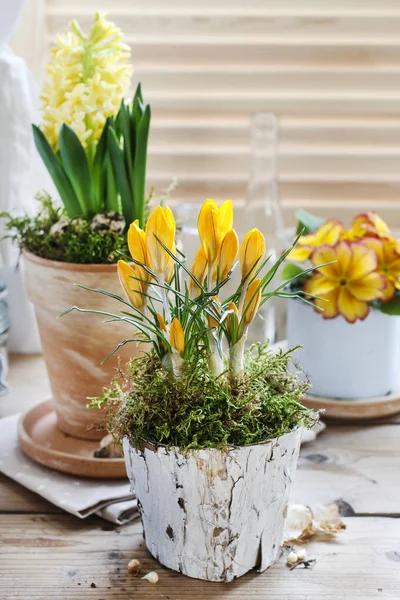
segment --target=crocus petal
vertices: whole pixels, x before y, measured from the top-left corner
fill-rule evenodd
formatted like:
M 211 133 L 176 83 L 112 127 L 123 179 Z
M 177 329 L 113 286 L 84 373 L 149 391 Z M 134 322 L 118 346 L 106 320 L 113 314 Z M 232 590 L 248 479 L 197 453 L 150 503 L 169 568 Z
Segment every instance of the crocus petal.
M 220 251 L 219 260 L 214 270 L 213 277 L 215 280 L 217 272 L 219 272 L 219 280 L 222 281 L 226 279 L 230 270 L 231 270 L 238 253 L 239 247 L 239 240 L 235 230 L 231 229 L 225 236 L 222 242 Z
M 149 255 L 145 238 L 145 234 L 138 224 L 138 219 L 130 225 L 127 236 L 129 249 L 132 259 L 145 266 L 151 267 Z M 141 279 L 148 280 L 152 277 L 150 275 L 145 269 L 138 267 Z
M 221 233 L 219 209 L 215 201 L 209 199 L 204 202 L 201 208 L 198 219 L 198 233 L 208 261 L 210 264 L 214 263 L 218 255 L 221 241 Z
M 219 209 L 220 232 L 222 239 L 228 232 L 228 231 L 232 230 L 233 224 L 233 205 L 231 200 L 227 200 L 222 203 Z
M 157 311 L 156 315 L 157 321 L 160 329 L 164 332 L 168 333 L 168 330 L 165 322 L 163 316 L 159 313 Z
M 173 260 L 163 247 L 162 244 L 171 252 L 173 252 L 175 241 L 175 232 L 176 228 L 174 219 L 171 210 L 167 207 L 157 206 L 150 215 L 147 222 L 145 232 L 145 236 L 148 252 L 151 258 L 152 269 L 161 278 L 167 280 L 171 262 Z
M 228 315 L 226 320 L 226 324 L 229 336 L 232 337 L 233 333 L 237 328 L 238 324 L 238 310 L 236 306 L 233 302 L 229 302 L 228 307 L 228 311 L 231 311 Z
M 330 292 L 336 288 L 337 284 L 335 280 L 328 278 L 322 274 L 316 274 L 307 280 L 304 286 L 304 291 L 312 295 L 321 296 Z
M 373 272 L 357 280 L 349 281 L 346 286 L 349 292 L 358 300 L 365 302 L 370 302 L 380 297 L 386 285 L 385 278 L 381 275 L 379 273 Z
M 246 235 L 241 244 L 239 252 L 239 259 L 242 276 L 242 281 L 249 276 L 250 273 L 255 269 L 260 266 L 266 250 L 266 246 L 264 236 L 257 228 L 252 228 Z
M 136 268 L 131 266 L 123 260 L 119 260 L 117 267 L 118 275 L 120 283 L 129 302 L 138 309 L 143 309 L 145 298 L 143 295 L 142 283 L 136 277 L 140 278 Z
M 340 313 L 348 322 L 353 323 L 358 319 L 362 320 L 366 318 L 369 312 L 369 307 L 367 303 L 356 299 L 346 287 L 342 287 L 339 291 L 339 295 L 337 305 Z
M 184 342 L 184 334 L 182 326 L 178 319 L 174 318 L 171 324 L 170 331 L 170 343 L 173 349 L 177 351 L 179 354 L 183 354 L 185 345 Z
M 339 289 L 337 288 L 327 293 L 319 299 L 314 300 L 315 306 L 323 310 L 315 309 L 320 313 L 324 319 L 331 319 L 337 317 L 339 313 L 337 303 L 338 303 Z
M 377 266 L 377 258 L 376 254 L 362 243 L 354 242 L 351 246 L 352 255 L 350 267 L 348 268 L 347 273 L 349 280 L 355 280 L 360 278 L 375 270 Z M 341 242 L 342 245 L 345 242 Z
M 261 279 L 256 277 L 249 285 L 245 296 L 243 312 L 243 321 L 245 326 L 249 324 L 254 319 L 258 309 L 261 299 L 261 291 L 260 287 Z
M 194 262 L 191 268 L 191 272 L 198 281 L 202 286 L 207 275 L 208 269 L 208 262 L 206 254 L 203 246 L 200 246 L 196 253 Z M 189 291 L 191 292 L 196 289 L 196 291 L 200 292 L 200 289 L 190 277 L 189 286 Z

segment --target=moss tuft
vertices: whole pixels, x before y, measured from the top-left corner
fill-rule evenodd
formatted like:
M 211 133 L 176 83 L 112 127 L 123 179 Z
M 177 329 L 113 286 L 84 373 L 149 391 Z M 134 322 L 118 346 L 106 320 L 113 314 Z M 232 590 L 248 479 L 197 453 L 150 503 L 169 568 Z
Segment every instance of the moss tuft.
M 146 354 L 131 361 L 128 376 L 119 373 L 110 390 L 105 390 L 102 398 L 93 401 L 92 405 L 98 406 L 108 401 L 110 430 L 119 442 L 126 435 L 134 446 L 139 447 L 142 440 L 169 446 L 178 446 L 183 450 L 213 447 L 223 449 L 229 445 L 237 446 L 259 443 L 286 433 L 300 425 L 311 426 L 315 421 L 315 415 L 300 403 L 301 398 L 309 386 L 297 378 L 296 374 L 288 372 L 288 366 L 293 357 L 291 352 L 272 352 L 266 344 L 257 344 L 247 352 L 245 362 L 245 375 L 233 389 L 226 382 L 223 376 L 215 377 L 209 371 L 206 354 L 201 354 L 185 364 L 184 371 L 179 379 L 173 379 L 171 373 L 164 369 L 157 358 L 151 354 Z
M 78 264 L 101 264 L 117 262 L 120 257 L 120 253 L 128 254 L 126 236 L 109 231 L 92 231 L 91 222 L 79 219 L 69 221 L 65 231 L 58 234 L 50 234 L 50 228 L 66 216 L 63 208 L 55 205 L 49 195 L 40 193 L 37 197 L 39 204 L 39 212 L 34 216 L 24 215 L 16 218 L 7 213 L 1 213 L 0 217 L 4 219 L 5 227 L 8 232 L 6 237 L 13 240 L 20 248 L 45 259 Z

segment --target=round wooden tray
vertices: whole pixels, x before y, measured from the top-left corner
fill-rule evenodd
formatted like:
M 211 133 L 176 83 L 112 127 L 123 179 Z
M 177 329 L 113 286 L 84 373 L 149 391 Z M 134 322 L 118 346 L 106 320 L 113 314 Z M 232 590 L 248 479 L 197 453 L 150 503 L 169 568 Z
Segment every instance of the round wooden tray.
M 322 417 L 324 419 L 350 420 L 359 421 L 383 418 L 400 413 L 400 393 L 396 393 L 379 397 L 364 399 L 340 399 L 321 397 L 309 394 L 302 398 L 302 403 L 309 408 L 316 410 L 324 410 Z M 271 349 L 277 351 L 281 349 L 285 351 L 288 347 L 286 339 L 271 345 Z
M 310 395 L 304 396 L 301 402 L 309 408 L 317 410 L 324 410 L 322 417 L 323 419 L 358 420 L 364 420 L 377 419 L 394 415 L 400 412 L 400 394 L 398 393 L 369 399 L 336 399 L 320 397 Z
M 45 401 L 33 407 L 20 417 L 18 428 L 18 435 L 20 447 L 28 457 L 37 462 L 51 468 L 68 474 L 101 479 L 117 479 L 126 478 L 125 462 L 123 458 L 103 459 L 94 457 L 94 452 L 99 448 L 99 443 L 95 441 L 88 441 L 75 438 L 64 433 L 57 428 L 57 420 L 52 401 Z

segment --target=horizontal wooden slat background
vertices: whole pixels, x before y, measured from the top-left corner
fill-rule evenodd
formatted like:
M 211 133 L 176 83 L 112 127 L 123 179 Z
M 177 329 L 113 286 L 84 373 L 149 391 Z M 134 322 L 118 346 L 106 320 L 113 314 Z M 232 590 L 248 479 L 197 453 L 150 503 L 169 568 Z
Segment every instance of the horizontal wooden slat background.
M 136 80 L 142 82 L 146 100 L 152 103 L 153 119 L 149 165 L 149 180 L 159 194 L 176 175 L 180 183 L 173 195 L 175 201 L 196 202 L 210 196 L 220 199 L 229 197 L 237 201 L 245 199 L 250 164 L 249 119 L 254 112 L 273 112 L 280 117 L 279 170 L 280 192 L 288 225 L 296 208 L 304 207 L 327 216 L 337 215 L 348 220 L 356 211 L 377 209 L 396 226 L 400 224 L 400 0 L 245 0 L 146 0 L 46 0 L 46 23 L 50 39 L 75 16 L 84 28 L 89 27 L 95 10 L 106 10 L 110 18 L 122 27 L 131 46 Z

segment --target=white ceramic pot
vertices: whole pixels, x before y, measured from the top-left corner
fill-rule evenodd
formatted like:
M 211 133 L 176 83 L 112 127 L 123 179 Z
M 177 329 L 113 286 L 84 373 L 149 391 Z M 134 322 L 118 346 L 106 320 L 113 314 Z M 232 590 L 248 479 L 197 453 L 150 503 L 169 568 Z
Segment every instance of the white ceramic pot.
M 263 572 L 279 558 L 283 537 L 288 500 L 296 466 L 302 429 L 298 428 L 289 433 L 262 444 L 228 449 L 226 452 L 215 449 L 207 449 L 182 453 L 179 449 L 147 444 L 140 450 L 133 448 L 126 437 L 123 442 L 127 472 L 136 495 L 143 526 L 146 545 L 151 554 L 165 566 L 188 576 L 213 582 L 228 582 L 255 568 Z
M 299 300 L 290 300 L 288 304 L 287 339 L 289 348 L 299 345 L 304 346 L 296 352 L 296 358 L 310 379 L 311 386 L 310 393 L 317 396 L 342 399 L 373 398 L 400 391 L 400 317 L 386 315 L 377 310 L 372 309 L 365 320 L 350 324 L 341 316 L 331 319 L 323 319 L 322 315 Z

